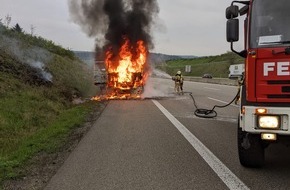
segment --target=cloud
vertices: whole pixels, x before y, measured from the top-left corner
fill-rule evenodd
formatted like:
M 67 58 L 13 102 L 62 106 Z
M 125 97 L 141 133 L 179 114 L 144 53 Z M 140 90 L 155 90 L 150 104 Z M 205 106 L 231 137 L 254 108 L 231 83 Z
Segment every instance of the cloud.
M 230 1 L 226 0 L 214 0 L 200 1 L 180 0 L 176 1 L 158 0 L 159 8 L 159 19 L 154 20 L 155 23 L 152 37 L 154 41 L 155 47 L 154 52 L 173 54 L 208 55 L 215 55 L 224 53 L 230 49 L 225 36 L 225 11 L 226 7 L 230 5 Z M 36 34 L 56 42 L 56 44 L 60 44 L 66 48 L 77 50 L 94 50 L 95 38 L 91 38 L 87 37 L 84 31 L 78 25 L 74 24 L 69 16 L 69 8 L 66 1 L 52 0 L 27 0 L 23 1 L 15 0 L 1 0 L 0 13 L 0 19 L 5 17 L 8 13 L 12 15 L 12 25 L 18 23 L 23 27 L 26 32 L 30 33 L 30 26 L 34 24 Z M 242 38 L 237 46 L 242 47 Z M 86 2 L 93 2 L 91 0 Z

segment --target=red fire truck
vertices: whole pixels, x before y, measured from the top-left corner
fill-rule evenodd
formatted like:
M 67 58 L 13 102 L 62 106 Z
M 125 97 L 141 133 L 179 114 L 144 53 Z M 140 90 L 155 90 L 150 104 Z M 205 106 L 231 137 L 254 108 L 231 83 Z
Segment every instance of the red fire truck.
M 231 43 L 231 50 L 236 53 L 245 58 L 245 66 L 244 81 L 241 87 L 241 96 L 240 112 L 238 122 L 238 148 L 240 163 L 246 167 L 259 167 L 263 166 L 265 158 L 265 148 L 274 142 L 281 142 L 289 144 L 290 136 L 290 38 L 290 27 L 289 23 L 290 15 L 290 0 L 251 0 L 249 1 L 233 1 L 230 6 L 226 9 L 227 27 L 227 41 Z M 239 16 L 245 17 L 244 24 L 244 50 L 238 51 L 234 49 L 234 42 L 239 41 Z

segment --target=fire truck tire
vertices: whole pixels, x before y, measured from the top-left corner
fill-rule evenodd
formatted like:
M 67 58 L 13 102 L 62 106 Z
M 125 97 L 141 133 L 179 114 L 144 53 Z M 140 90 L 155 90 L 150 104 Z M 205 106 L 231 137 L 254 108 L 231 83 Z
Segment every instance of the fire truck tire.
M 259 135 L 253 134 L 248 134 L 245 132 L 239 127 L 238 128 L 238 149 L 240 164 L 246 167 L 255 168 L 262 167 L 264 164 L 265 160 L 265 156 L 264 152 L 265 152 L 263 143 Z

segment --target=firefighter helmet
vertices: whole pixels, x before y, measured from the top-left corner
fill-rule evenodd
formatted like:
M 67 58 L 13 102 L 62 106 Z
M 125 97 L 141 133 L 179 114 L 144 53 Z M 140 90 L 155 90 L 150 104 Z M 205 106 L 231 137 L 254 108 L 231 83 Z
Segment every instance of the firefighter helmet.
M 177 71 L 177 74 L 180 75 L 181 75 L 181 71 Z

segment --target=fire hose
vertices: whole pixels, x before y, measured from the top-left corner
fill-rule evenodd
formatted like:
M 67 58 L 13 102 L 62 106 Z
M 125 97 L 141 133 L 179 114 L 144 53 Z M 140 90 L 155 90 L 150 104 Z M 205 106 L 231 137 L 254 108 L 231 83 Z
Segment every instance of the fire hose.
M 203 118 L 213 118 L 217 116 L 217 112 L 213 109 L 218 108 L 224 108 L 230 105 L 236 100 L 239 95 L 240 91 L 240 87 L 236 95 L 228 104 L 220 106 L 221 105 L 216 105 L 211 109 L 206 109 L 198 108 L 198 105 L 197 107 L 196 102 L 192 94 L 192 92 L 185 92 L 190 94 L 188 95 L 192 96 L 191 97 L 193 101 L 193 103 L 196 109 L 194 113 L 195 115 L 195 116 Z

